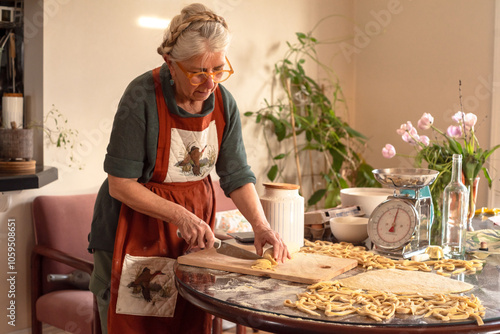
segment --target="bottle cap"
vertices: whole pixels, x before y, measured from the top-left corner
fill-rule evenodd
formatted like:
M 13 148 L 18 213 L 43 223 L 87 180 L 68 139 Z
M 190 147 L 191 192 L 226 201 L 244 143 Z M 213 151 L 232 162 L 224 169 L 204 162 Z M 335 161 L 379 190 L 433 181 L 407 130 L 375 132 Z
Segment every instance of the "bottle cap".
M 488 251 L 488 247 L 487 242 L 483 241 L 480 244 L 479 250 L 486 251 Z

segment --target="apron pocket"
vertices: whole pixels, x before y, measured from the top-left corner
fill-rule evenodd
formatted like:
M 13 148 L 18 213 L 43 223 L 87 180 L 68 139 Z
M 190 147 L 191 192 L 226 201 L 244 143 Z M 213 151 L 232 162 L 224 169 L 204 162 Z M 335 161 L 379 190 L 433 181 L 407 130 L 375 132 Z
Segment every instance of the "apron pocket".
M 177 291 L 175 285 L 174 271 L 173 267 L 176 260 L 165 257 L 150 257 L 134 256 L 126 254 L 124 259 L 118 292 L 116 308 L 116 314 L 123 314 L 145 316 L 168 317 L 173 317 L 177 298 Z

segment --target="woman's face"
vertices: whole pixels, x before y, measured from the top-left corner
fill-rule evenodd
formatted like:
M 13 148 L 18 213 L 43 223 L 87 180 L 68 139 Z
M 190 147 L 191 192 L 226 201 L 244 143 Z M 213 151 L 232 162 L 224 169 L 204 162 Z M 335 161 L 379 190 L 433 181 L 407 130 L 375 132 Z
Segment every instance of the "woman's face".
M 214 83 L 210 75 L 204 83 L 197 85 L 192 85 L 189 79 L 181 69 L 177 63 L 173 62 L 166 58 L 167 63 L 170 69 L 175 85 L 176 98 L 182 102 L 189 102 L 202 101 L 206 100 L 217 87 L 217 83 Z M 224 52 L 217 52 L 200 55 L 187 61 L 180 62 L 185 71 L 189 73 L 207 72 L 209 73 L 223 69 L 226 62 Z

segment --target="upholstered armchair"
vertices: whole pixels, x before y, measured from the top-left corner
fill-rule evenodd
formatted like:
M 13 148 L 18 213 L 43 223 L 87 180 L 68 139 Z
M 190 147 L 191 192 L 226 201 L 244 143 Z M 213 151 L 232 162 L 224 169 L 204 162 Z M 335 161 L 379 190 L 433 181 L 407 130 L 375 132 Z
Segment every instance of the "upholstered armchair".
M 93 268 L 93 256 L 87 252 L 88 243 L 87 238 L 90 228 L 96 194 L 86 194 L 84 195 L 49 196 L 39 196 L 34 199 L 32 208 L 35 237 L 35 245 L 33 250 L 31 267 L 32 271 L 31 284 L 32 334 L 42 333 L 42 323 L 46 323 L 70 333 L 80 333 L 101 334 L 97 305 L 94 295 L 87 289 L 83 290 L 65 282 L 48 282 L 47 275 L 52 274 L 68 274 L 77 269 L 90 274 Z

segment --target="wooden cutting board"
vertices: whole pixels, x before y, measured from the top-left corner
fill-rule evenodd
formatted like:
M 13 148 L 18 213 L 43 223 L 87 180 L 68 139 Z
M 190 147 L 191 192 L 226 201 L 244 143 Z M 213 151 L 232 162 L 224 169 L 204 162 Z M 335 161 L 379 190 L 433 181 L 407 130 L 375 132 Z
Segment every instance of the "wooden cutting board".
M 176 260 L 181 264 L 205 268 L 221 270 L 257 276 L 261 276 L 290 281 L 309 284 L 316 283 L 320 281 L 329 280 L 351 269 L 355 268 L 358 264 L 357 260 L 332 257 L 318 254 L 298 253 L 294 253 L 291 259 L 274 267 L 274 270 L 260 270 L 252 269 L 251 267 L 255 260 L 245 260 L 223 255 L 218 253 L 212 248 L 181 256 Z M 242 247 L 248 249 L 253 249 L 253 246 L 249 247 Z

